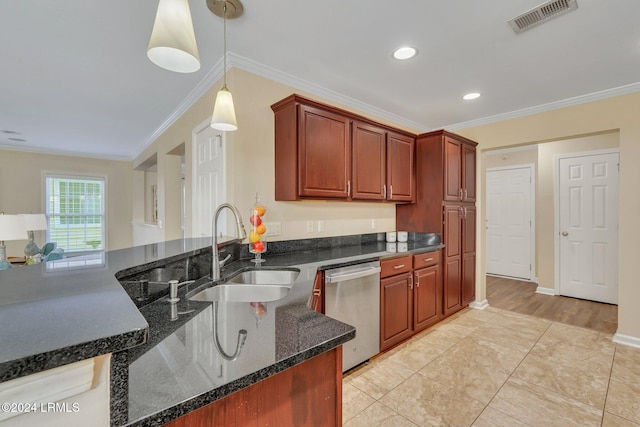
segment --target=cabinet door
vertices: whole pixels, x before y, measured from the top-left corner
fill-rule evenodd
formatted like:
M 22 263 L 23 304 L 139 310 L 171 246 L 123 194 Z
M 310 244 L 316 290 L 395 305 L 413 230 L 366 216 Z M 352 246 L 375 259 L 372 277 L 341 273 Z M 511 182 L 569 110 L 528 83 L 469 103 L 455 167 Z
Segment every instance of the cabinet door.
M 417 332 L 435 323 L 439 320 L 442 309 L 440 303 L 441 299 L 442 279 L 439 265 L 435 265 L 414 272 L 414 331 Z
M 444 298 L 444 314 L 447 315 L 459 310 L 462 306 L 461 301 L 461 284 L 462 265 L 461 230 L 462 214 L 463 208 L 459 206 L 446 206 L 444 209 L 444 242 L 445 246 L 443 290 Z
M 476 201 L 476 148 L 467 144 L 463 144 L 463 157 L 462 155 L 463 163 L 462 171 L 463 179 L 462 177 L 463 185 L 463 201 L 474 202 Z
M 396 201 L 403 201 L 410 202 L 415 201 L 415 166 L 414 155 L 415 139 L 405 135 L 389 132 L 387 135 L 387 192 L 386 196 L 387 200 Z
M 381 286 L 380 303 L 381 307 L 380 330 L 380 349 L 384 350 L 400 342 L 409 337 L 413 334 L 412 321 L 412 298 L 413 290 L 411 273 L 406 273 L 380 280 Z
M 444 137 L 444 201 L 458 201 L 462 200 L 462 184 L 461 180 L 462 174 L 461 170 L 462 160 L 462 143 L 449 137 Z
M 310 106 L 300 105 L 299 120 L 299 140 L 298 175 L 300 196 L 323 198 L 341 198 L 346 199 L 349 195 L 351 160 L 351 148 L 349 132 L 349 119 L 343 116 Z
M 463 254 L 462 271 L 462 284 L 461 288 L 462 296 L 462 304 L 463 306 L 475 300 L 475 279 L 476 257 L 476 206 L 468 206 L 463 208 L 462 231 L 462 250 Z
M 352 148 L 353 164 L 352 168 L 353 188 L 352 199 L 384 200 L 385 195 L 386 175 L 385 163 L 386 155 L 385 132 L 383 129 L 357 121 L 353 123 L 352 136 Z

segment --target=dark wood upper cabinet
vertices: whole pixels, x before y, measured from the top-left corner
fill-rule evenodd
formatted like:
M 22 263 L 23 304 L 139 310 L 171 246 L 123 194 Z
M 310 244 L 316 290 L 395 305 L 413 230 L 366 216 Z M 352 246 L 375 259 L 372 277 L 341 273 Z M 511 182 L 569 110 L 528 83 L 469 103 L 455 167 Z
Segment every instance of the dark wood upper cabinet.
M 344 116 L 309 106 L 299 105 L 299 149 L 298 164 L 300 197 L 334 198 L 347 198 L 349 194 L 351 147 L 349 134 L 350 126 L 349 120 Z
M 415 172 L 414 168 L 415 138 L 392 132 L 387 132 L 387 184 L 386 199 L 392 201 L 407 202 L 411 202 L 415 201 Z
M 476 147 L 463 144 L 462 161 L 463 202 L 476 202 Z
M 462 143 L 450 137 L 444 137 L 444 191 L 443 200 L 448 201 L 462 201 L 462 183 L 461 179 L 462 171 Z
M 384 200 L 386 197 L 385 193 L 386 179 L 386 132 L 382 129 L 378 127 L 358 121 L 354 121 L 352 127 L 352 137 L 353 159 L 352 167 L 353 189 L 353 199 Z
M 422 134 L 417 137 L 415 150 L 416 202 L 412 204 L 396 205 L 396 229 L 418 232 L 433 232 L 443 234 L 443 224 L 442 211 L 444 203 L 474 203 L 476 198 L 475 172 L 476 148 L 477 143 L 463 137 L 443 130 Z
M 292 95 L 271 106 L 275 119 L 275 199 L 281 201 L 308 199 L 330 199 L 411 202 L 415 200 L 415 176 L 414 157 L 415 135 L 377 123 L 352 113 L 294 95 Z

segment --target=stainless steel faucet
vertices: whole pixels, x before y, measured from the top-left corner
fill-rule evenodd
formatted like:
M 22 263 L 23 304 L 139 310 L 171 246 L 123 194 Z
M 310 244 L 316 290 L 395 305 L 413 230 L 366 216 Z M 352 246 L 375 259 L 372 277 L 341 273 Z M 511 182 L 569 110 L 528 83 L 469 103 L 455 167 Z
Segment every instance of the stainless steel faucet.
M 228 203 L 223 203 L 216 208 L 212 222 L 212 252 L 211 275 L 211 279 L 215 281 L 220 279 L 220 267 L 228 260 L 231 255 L 229 255 L 221 262 L 219 258 L 217 228 L 217 223 L 220 212 L 225 208 L 229 208 L 235 217 L 237 225 L 237 241 L 242 241 L 246 236 L 246 232 L 238 209 L 234 206 Z

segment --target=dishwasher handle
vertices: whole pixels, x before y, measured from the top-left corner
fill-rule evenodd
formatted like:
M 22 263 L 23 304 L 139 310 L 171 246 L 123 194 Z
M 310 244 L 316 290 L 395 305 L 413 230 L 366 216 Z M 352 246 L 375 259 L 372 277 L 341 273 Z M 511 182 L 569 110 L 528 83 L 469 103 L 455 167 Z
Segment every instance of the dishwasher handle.
M 335 273 L 333 274 L 329 272 L 325 273 L 325 283 L 334 283 L 366 277 L 372 275 L 379 274 L 382 269 L 378 266 L 374 267 L 369 267 L 361 269 L 357 269 L 347 272 Z

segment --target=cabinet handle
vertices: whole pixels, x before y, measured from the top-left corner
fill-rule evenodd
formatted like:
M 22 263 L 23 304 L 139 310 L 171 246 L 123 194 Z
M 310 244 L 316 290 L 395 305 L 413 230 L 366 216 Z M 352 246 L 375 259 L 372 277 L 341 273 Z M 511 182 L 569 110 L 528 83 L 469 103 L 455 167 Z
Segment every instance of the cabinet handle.
M 412 288 L 413 290 L 413 276 L 410 276 L 409 286 L 411 290 Z
M 386 199 L 386 184 L 384 184 L 383 187 L 383 199 Z
M 464 214 L 463 217 L 466 221 L 467 211 L 467 207 L 464 207 L 463 210 Z
M 462 200 L 463 198 L 463 191 L 461 187 L 459 190 L 459 199 Z
M 350 180 L 348 180 L 347 196 L 350 197 L 350 188 L 351 190 Z
M 464 214 L 463 207 L 459 207 L 459 213 L 462 220 Z
M 403 264 L 399 264 L 401 265 L 396 265 L 392 267 L 397 270 L 398 269 L 404 268 L 406 266 Z
M 420 277 L 418 273 L 416 273 L 415 276 L 416 277 L 415 284 L 416 288 L 420 287 L 419 286 L 419 277 Z
M 464 200 L 467 200 L 468 198 L 467 193 L 467 189 L 464 189 Z
M 390 192 L 389 199 L 393 199 L 393 191 L 391 183 L 389 186 Z
M 428 262 L 433 261 L 433 258 L 427 258 L 423 259 L 424 262 Z

